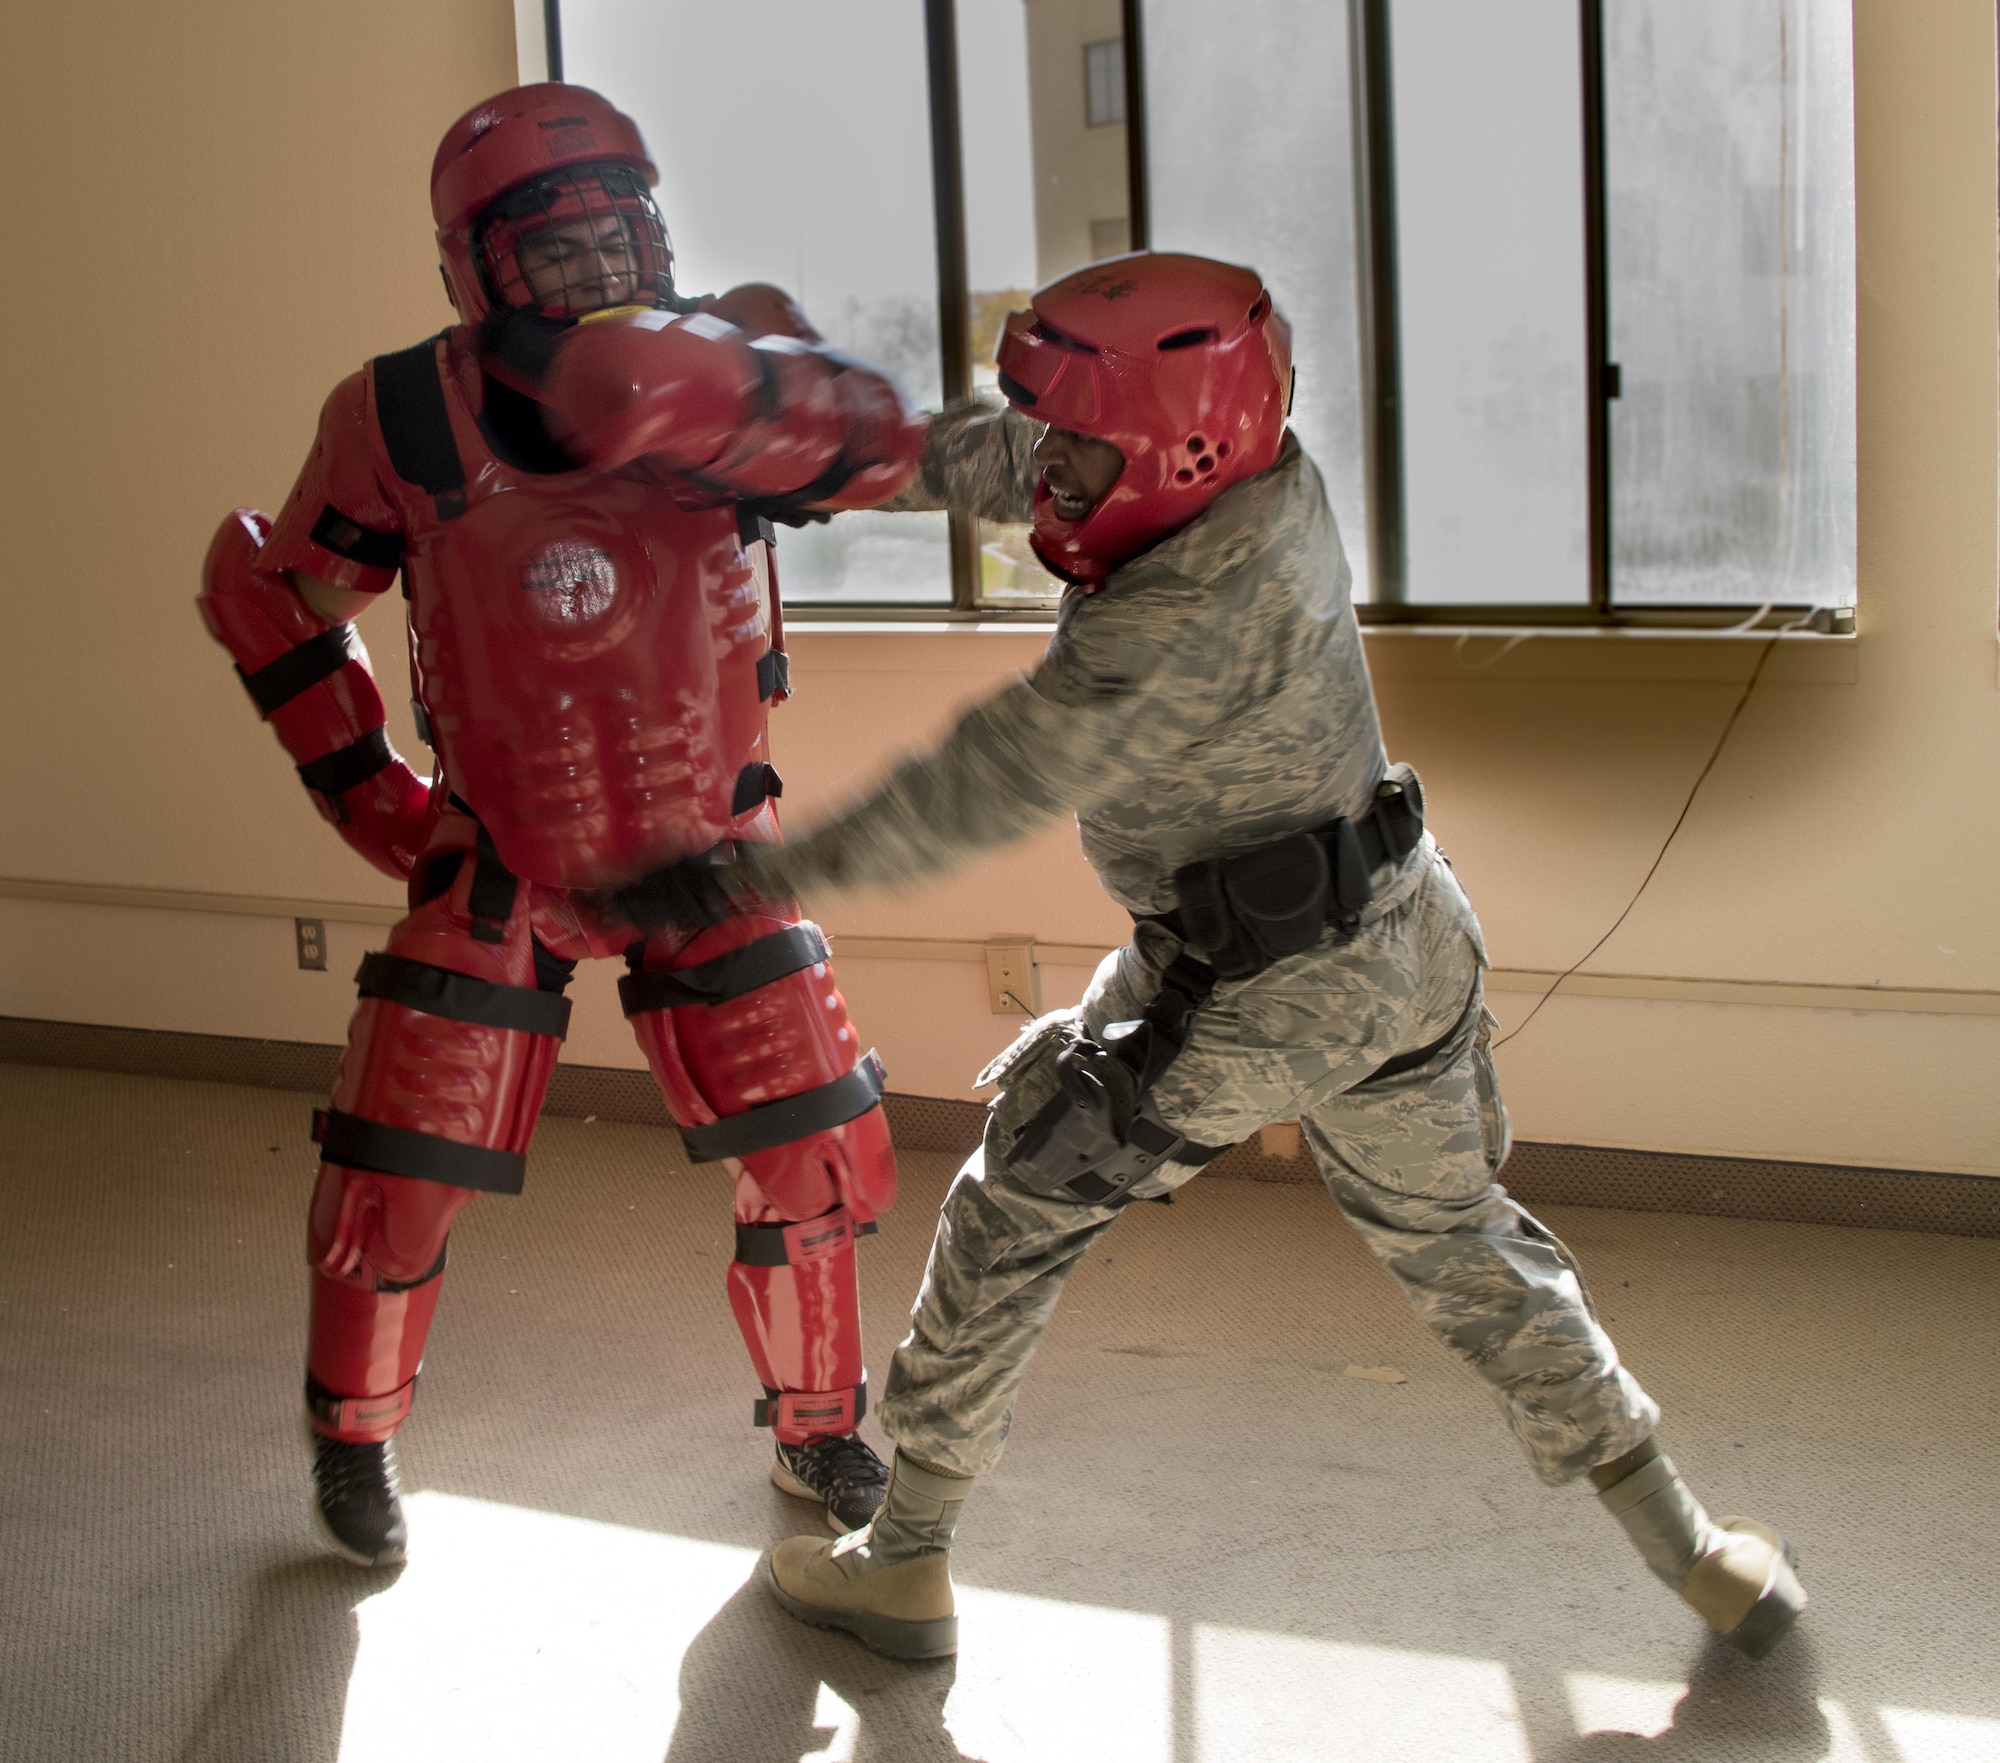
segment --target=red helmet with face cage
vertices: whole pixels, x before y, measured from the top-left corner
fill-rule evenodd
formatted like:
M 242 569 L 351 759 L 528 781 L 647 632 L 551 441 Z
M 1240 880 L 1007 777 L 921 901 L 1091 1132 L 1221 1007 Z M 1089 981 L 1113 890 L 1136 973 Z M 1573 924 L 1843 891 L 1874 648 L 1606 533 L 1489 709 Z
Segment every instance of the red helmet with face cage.
M 649 191 L 658 176 L 635 123 L 593 90 L 563 83 L 545 83 L 506 91 L 473 108 L 447 131 L 434 158 L 431 183 L 432 206 L 448 290 L 464 322 L 476 323 L 494 308 L 537 308 L 548 318 L 572 317 L 608 304 L 668 304 L 673 298 L 671 242 Z M 536 299 L 520 262 L 522 239 L 565 222 L 614 222 L 630 269 L 608 282 L 601 268 L 570 273 L 561 258 L 562 284 L 554 298 Z
M 1282 443 L 1292 379 L 1290 330 L 1254 270 L 1190 255 L 1141 252 L 1090 266 L 1039 289 L 1029 311 L 1009 314 L 997 354 L 1001 390 L 1018 409 L 1035 420 L 1110 442 L 1125 455 L 1121 475 L 1079 522 L 1058 519 L 1047 486 L 1037 484 L 1031 544 L 1047 568 L 1070 581 L 1092 587 L 1123 562 L 1188 524 L 1226 488 L 1273 465 Z

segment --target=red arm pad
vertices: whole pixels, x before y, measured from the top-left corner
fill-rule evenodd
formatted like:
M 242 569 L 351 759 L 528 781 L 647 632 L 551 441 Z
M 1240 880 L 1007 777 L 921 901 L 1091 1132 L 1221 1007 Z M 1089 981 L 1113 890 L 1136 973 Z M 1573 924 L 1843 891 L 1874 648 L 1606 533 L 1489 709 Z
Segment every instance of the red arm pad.
M 257 511 L 237 509 L 221 524 L 205 560 L 198 608 L 208 632 L 230 652 L 250 694 L 296 764 L 323 817 L 335 824 L 348 844 L 384 873 L 407 880 L 431 828 L 431 790 L 387 744 L 383 707 L 360 639 L 350 626 L 332 626 L 309 608 L 284 576 L 254 567 L 256 557 L 268 537 L 270 522 Z
M 752 337 L 708 312 L 685 318 L 649 313 L 583 322 L 562 338 L 542 394 L 569 449 L 586 463 L 606 469 L 648 455 L 749 498 L 796 501 L 803 510 L 871 506 L 893 495 L 915 473 L 926 431 L 886 376 L 793 334 Z M 737 291 L 761 311 L 770 301 L 758 290 Z

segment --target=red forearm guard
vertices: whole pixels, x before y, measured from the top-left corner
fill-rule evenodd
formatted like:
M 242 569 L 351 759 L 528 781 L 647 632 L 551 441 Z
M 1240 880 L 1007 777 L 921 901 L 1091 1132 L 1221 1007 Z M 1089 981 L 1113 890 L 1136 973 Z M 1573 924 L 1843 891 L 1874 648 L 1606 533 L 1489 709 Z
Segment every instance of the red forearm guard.
M 888 378 L 783 328 L 754 338 L 710 312 L 683 318 L 645 312 L 582 322 L 561 339 L 542 394 L 570 450 L 588 464 L 607 469 L 647 455 L 748 498 L 795 502 L 801 509 L 824 510 L 871 506 L 895 494 L 915 472 L 926 431 Z M 767 298 L 751 303 L 745 290 L 744 316 L 774 323 L 796 313 L 777 313 Z
M 395 752 L 387 740 L 383 708 L 362 643 L 350 625 L 331 625 L 311 610 L 283 576 L 254 567 L 271 525 L 262 513 L 238 508 L 221 524 L 205 560 L 198 608 L 208 632 L 230 652 L 254 701 L 292 759 L 323 817 L 335 825 L 346 842 L 375 867 L 406 881 L 432 824 L 431 789 Z

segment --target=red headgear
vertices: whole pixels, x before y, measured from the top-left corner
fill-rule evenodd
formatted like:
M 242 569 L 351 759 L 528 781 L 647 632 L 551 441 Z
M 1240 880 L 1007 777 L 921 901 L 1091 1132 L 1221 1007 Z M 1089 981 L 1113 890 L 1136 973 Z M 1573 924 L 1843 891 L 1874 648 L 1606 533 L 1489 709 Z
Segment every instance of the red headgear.
M 1037 484 L 1031 545 L 1047 568 L 1071 582 L 1092 587 L 1123 562 L 1191 522 L 1228 486 L 1271 467 L 1282 443 L 1291 385 L 1290 329 L 1253 270 L 1190 255 L 1142 252 L 1093 265 L 1049 284 L 1034 294 L 1031 311 L 1009 314 L 997 354 L 1001 389 L 1017 409 L 1039 421 L 1114 443 L 1126 458 L 1120 477 L 1079 522 L 1058 519 L 1047 486 Z
M 475 107 L 447 130 L 432 164 L 431 199 L 448 290 L 464 322 L 476 323 L 491 309 L 536 306 L 517 261 L 517 248 L 524 230 L 567 219 L 617 215 L 640 284 L 634 302 L 672 298 L 672 248 L 649 192 L 658 175 L 635 123 L 591 89 L 557 82 L 510 89 Z M 548 317 L 568 317 L 605 302 L 585 295 L 572 308 L 566 297 L 539 305 Z

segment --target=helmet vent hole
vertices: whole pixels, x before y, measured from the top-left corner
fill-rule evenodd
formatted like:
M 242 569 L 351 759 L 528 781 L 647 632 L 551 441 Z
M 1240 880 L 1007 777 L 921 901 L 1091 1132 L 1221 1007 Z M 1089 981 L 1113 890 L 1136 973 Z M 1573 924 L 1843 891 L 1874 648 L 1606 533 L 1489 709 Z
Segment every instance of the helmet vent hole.
M 1202 436 L 1197 434 L 1189 437 L 1186 444 L 1190 454 L 1197 455 L 1206 450 L 1206 443 Z
M 1183 485 L 1193 483 L 1195 475 L 1193 471 L 1184 467 L 1175 472 L 1175 481 Z
M 1173 333 L 1159 342 L 1158 347 L 1162 352 L 1191 348 L 1212 340 L 1216 334 L 1212 327 L 1196 327 Z
M 1218 460 L 1227 458 L 1230 452 L 1230 442 L 1222 441 L 1217 444 L 1215 450 L 1215 456 Z
M 1204 474 L 1210 474 L 1215 470 L 1216 461 L 1213 456 L 1204 455 L 1197 462 L 1197 469 Z

